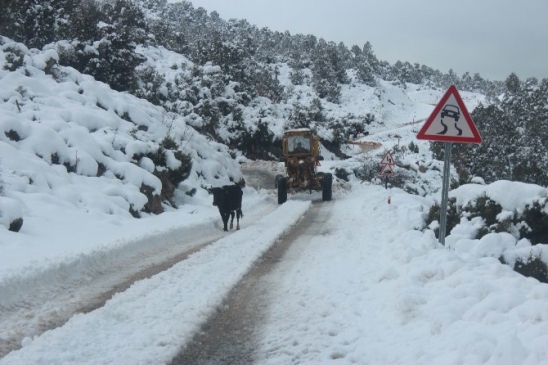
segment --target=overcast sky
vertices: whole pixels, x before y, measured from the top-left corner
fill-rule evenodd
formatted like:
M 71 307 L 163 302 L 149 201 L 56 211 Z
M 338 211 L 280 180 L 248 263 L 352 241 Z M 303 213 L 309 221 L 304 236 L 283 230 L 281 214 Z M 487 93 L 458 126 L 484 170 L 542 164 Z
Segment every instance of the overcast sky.
M 355 44 L 361 46 L 367 41 L 371 43 L 378 58 L 393 63 L 398 60 L 427 65 L 446 73 L 451 67 L 459 76 L 467 71 L 471 74 L 478 73 L 483 77 L 494 80 L 503 80 L 514 71 L 522 81 L 529 77 L 548 78 L 548 0 L 298 0 L 191 0 L 195 8 L 202 7 L 209 12 L 216 10 L 225 21 L 232 18 L 246 19 L 252 24 L 280 31 L 288 30 L 292 34 L 312 34 L 327 41 L 344 42 L 348 48 Z

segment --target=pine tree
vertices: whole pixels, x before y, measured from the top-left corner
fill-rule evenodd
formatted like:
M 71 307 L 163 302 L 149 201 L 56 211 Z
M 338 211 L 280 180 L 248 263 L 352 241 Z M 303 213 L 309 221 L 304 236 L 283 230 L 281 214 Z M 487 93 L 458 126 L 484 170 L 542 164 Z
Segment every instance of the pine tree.
M 507 78 L 505 82 L 505 84 L 506 88 L 510 95 L 514 95 L 519 94 L 519 93 L 521 89 L 521 83 L 518 77 L 515 73 L 511 73 Z
M 287 129 L 300 128 L 310 128 L 310 122 L 311 122 L 309 117 L 308 110 L 306 107 L 299 103 L 294 103 L 286 127 Z
M 72 33 L 70 38 L 77 39 L 82 42 L 100 40 L 100 33 L 98 25 L 104 18 L 100 5 L 97 0 L 82 0 L 77 8 L 75 8 L 72 18 L 73 18 L 73 23 L 78 26 L 72 27 Z
M 368 41 L 364 44 L 362 52 L 365 59 L 372 69 L 374 74 L 378 74 L 379 72 L 379 61 L 375 55 L 373 49 L 373 48 L 369 41 Z
M 332 62 L 331 53 L 327 44 L 323 39 L 321 39 L 314 52 L 312 71 L 312 81 L 314 89 L 320 98 L 326 98 L 329 102 L 338 103 L 340 98 L 341 89 L 338 83 L 339 75 Z
M 41 48 L 45 45 L 55 41 L 66 31 L 71 13 L 75 6 L 75 0 L 3 0 L 0 13 L 0 34 L 8 37 L 18 42 L 24 43 L 29 48 Z
M 372 48 L 369 42 L 367 42 L 362 49 L 355 45 L 352 47 L 351 52 L 353 56 L 352 63 L 352 67 L 356 70 L 357 76 L 359 81 L 375 88 L 376 82 L 375 75 L 379 73 L 379 63 L 374 54 L 373 53 Z
M 316 98 L 314 98 L 311 103 L 308 109 L 308 119 L 316 123 L 322 123 L 326 121 L 325 117 L 323 113 L 324 110 L 320 99 Z

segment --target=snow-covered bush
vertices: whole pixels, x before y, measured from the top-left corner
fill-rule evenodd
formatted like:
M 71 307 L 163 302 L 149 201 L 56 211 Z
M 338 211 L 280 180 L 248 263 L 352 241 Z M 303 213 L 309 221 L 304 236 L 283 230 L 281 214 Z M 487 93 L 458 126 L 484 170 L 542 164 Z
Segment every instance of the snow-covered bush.
M 529 239 L 533 244 L 544 243 L 548 243 L 548 205 L 546 199 L 541 199 L 530 204 L 528 204 L 522 209 L 517 208 L 511 211 L 506 210 L 496 201 L 484 194 L 474 199 L 469 201 L 463 206 L 457 206 L 455 198 L 449 199 L 448 215 L 447 222 L 447 232 L 449 232 L 464 219 L 469 222 L 478 217 L 482 219 L 482 227 L 477 231 L 475 239 L 480 239 L 490 233 L 506 232 L 512 234 L 517 239 Z M 431 208 L 427 217 L 426 226 L 439 218 L 440 205 L 436 202 Z
M 17 200 L 2 196 L 0 196 L 0 225 L 2 225 L 11 231 L 18 232 L 21 228 L 23 224 L 23 211 L 21 205 Z M 1 180 L 0 185 L 1 187 Z
M 540 255 L 536 255 L 532 252 L 526 257 L 518 257 L 515 262 L 513 268 L 517 272 L 523 275 L 528 277 L 532 277 L 544 283 L 548 283 L 548 266 L 542 259 Z M 500 259 L 504 264 L 504 256 Z
M 507 181 L 498 181 L 488 185 L 466 184 L 450 192 L 446 231 L 451 234 L 446 238 L 446 246 L 457 251 L 470 253 L 479 257 L 490 256 L 498 258 L 501 262 L 506 263 L 522 274 L 534 277 L 544 282 L 548 282 L 548 268 L 548 190 L 538 185 Z M 438 234 L 440 207 L 437 202 L 432 205 L 425 223 Z
M 4 49 L 6 62 L 3 68 L 8 71 L 15 71 L 24 64 L 24 55 L 23 51 L 19 48 L 15 46 L 9 46 Z
M 439 224 L 441 209 L 439 202 L 435 202 L 431 207 L 426 217 L 425 222 L 425 227 L 431 227 L 432 231 L 433 229 L 437 238 L 439 238 Z M 450 232 L 459 222 L 460 218 L 457 212 L 456 198 L 450 198 L 448 201 L 447 213 L 446 224 L 446 232 Z

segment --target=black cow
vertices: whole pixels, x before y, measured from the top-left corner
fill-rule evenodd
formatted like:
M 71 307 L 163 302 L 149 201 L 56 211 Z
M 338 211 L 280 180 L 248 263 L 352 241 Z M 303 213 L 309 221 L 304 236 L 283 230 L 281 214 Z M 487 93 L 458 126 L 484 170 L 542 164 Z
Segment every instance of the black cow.
M 237 185 L 224 185 L 226 186 L 212 188 L 208 190 L 213 194 L 213 205 L 218 207 L 220 213 L 224 224 L 224 231 L 228 231 L 227 226 L 229 215 L 231 216 L 230 229 L 232 229 L 235 215 L 237 219 L 237 229 L 240 230 L 239 219 L 244 216 L 241 209 L 243 192 L 241 187 Z

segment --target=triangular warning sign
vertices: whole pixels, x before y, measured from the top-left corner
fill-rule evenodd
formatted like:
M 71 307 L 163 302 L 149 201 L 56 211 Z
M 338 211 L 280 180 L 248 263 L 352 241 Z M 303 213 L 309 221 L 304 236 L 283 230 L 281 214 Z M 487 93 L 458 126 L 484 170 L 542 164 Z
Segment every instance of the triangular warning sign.
M 446 142 L 465 143 L 481 143 L 482 139 L 465 106 L 455 86 L 456 85 L 452 85 L 443 96 L 426 122 L 417 135 L 417 139 Z
M 393 169 L 393 165 L 387 164 L 385 164 L 381 170 L 380 175 L 385 176 L 394 176 L 395 174 L 394 170 Z
M 384 165 L 395 165 L 396 163 L 390 152 L 391 151 L 387 151 L 383 157 L 380 163 Z

